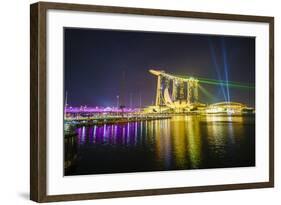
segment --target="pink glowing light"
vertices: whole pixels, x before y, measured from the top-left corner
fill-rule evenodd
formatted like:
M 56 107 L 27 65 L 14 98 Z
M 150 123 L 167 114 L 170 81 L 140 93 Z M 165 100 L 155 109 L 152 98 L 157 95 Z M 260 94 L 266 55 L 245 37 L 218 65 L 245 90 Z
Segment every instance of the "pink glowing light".
M 79 107 L 68 107 L 64 110 L 66 110 L 66 113 L 123 113 L 133 113 L 138 112 L 141 110 L 138 108 L 125 108 L 121 109 L 116 107 L 90 107 L 83 106 Z

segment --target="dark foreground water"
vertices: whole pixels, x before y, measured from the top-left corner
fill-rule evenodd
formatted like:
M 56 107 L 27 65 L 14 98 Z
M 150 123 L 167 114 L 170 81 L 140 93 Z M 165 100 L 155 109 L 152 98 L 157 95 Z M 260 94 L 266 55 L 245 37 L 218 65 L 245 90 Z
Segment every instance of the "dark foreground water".
M 122 124 L 87 127 L 77 128 L 76 142 L 77 156 L 74 164 L 65 170 L 65 175 L 100 174 L 107 173 L 137 172 L 194 169 L 221 168 L 232 167 L 236 167 L 255 166 L 255 116 L 175 116 L 170 119 L 150 121 L 137 122 Z

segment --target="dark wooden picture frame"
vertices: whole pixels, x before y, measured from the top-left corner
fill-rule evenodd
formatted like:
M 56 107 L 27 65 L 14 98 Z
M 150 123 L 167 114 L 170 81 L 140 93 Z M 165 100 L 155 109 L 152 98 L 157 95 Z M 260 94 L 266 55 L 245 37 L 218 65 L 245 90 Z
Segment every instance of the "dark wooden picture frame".
M 30 99 L 30 199 L 34 201 L 41 202 L 94 199 L 120 197 L 143 196 L 151 195 L 172 194 L 200 192 L 229 190 L 274 187 L 274 18 L 272 17 L 224 14 L 195 12 L 134 8 L 114 7 L 87 5 L 40 2 L 30 5 Z M 269 23 L 269 74 L 270 80 L 269 93 L 270 97 L 269 102 L 269 151 L 269 182 L 248 183 L 189 187 L 169 188 L 142 190 L 118 191 L 111 192 L 74 194 L 64 195 L 47 195 L 47 159 L 46 155 L 47 149 L 46 137 L 47 129 L 46 123 L 47 109 L 47 85 L 46 78 L 47 72 L 46 63 L 46 14 L 49 9 L 65 10 L 72 11 L 99 12 L 125 14 L 150 15 L 157 16 L 164 16 L 188 18 L 211 19 L 222 20 L 260 22 Z

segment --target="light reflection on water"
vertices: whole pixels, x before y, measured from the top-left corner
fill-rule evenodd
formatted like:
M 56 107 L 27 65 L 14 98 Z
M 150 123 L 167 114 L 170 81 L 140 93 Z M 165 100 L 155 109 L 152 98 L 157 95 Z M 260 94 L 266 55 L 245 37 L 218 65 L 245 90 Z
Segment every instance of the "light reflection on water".
M 124 124 L 107 125 L 77 128 L 78 148 L 78 153 L 79 159 L 76 167 L 68 175 L 83 174 L 128 172 L 145 171 L 154 171 L 203 168 L 235 167 L 242 166 L 255 166 L 255 120 L 254 116 L 220 116 L 210 115 L 208 116 L 175 116 L 170 119 L 124 123 Z

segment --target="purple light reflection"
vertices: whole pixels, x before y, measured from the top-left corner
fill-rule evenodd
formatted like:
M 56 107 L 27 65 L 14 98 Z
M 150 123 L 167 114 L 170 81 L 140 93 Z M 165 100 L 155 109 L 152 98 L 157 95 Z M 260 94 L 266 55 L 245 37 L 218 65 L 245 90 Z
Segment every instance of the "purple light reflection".
M 109 144 L 113 145 L 120 144 L 128 146 L 136 146 L 137 142 L 138 142 L 137 138 L 142 136 L 140 136 L 140 134 L 142 123 L 140 122 L 130 122 L 130 123 L 107 125 L 98 126 L 96 125 L 92 127 L 81 127 L 76 129 L 79 144 L 83 144 L 87 143 L 94 144 Z

